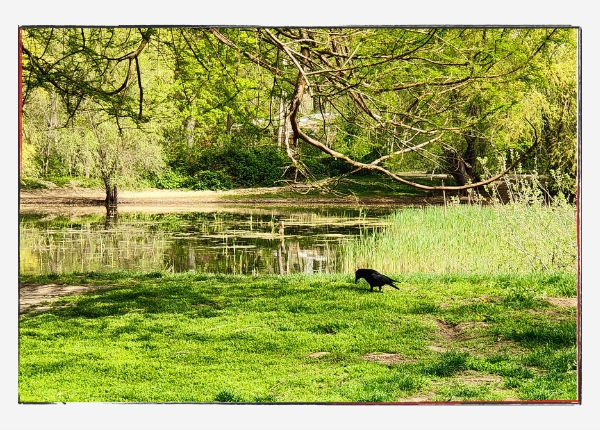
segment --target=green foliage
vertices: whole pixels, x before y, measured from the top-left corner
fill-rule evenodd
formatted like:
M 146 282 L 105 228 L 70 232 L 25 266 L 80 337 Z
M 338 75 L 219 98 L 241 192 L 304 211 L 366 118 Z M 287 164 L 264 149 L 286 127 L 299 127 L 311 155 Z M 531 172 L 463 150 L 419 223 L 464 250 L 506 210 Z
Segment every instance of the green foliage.
M 51 176 L 44 179 L 25 177 L 21 177 L 21 188 L 26 189 L 48 189 L 73 185 L 85 188 L 101 188 L 103 185 L 99 178 L 90 178 L 71 176 L 57 177 Z
M 47 189 L 48 185 L 46 181 L 41 181 L 36 178 L 24 177 L 22 177 L 20 183 L 20 187 L 23 189 Z
M 166 169 L 161 175 L 154 179 L 154 183 L 157 188 L 162 189 L 176 189 L 181 188 L 186 181 L 188 177 L 182 175 L 176 171 L 170 169 Z
M 33 27 L 22 29 L 23 113 L 23 174 L 28 177 L 97 177 L 113 184 L 138 186 L 149 178 L 159 187 L 226 187 L 226 180 L 196 177 L 202 171 L 222 172 L 230 177 L 232 187 L 272 185 L 281 179 L 290 162 L 251 148 L 265 144 L 277 152 L 278 136 L 298 82 L 297 65 L 284 57 L 303 58 L 300 49 L 318 50 L 304 66 L 310 81 L 299 110 L 305 132 L 325 145 L 357 161 L 369 163 L 383 156 L 388 157 L 381 165 L 394 171 L 451 171 L 441 151 L 441 141 L 455 150 L 470 166 L 468 174 L 474 181 L 483 173 L 478 159 L 488 158 L 490 171 L 499 172 L 503 160 L 531 146 L 532 136 L 529 120 L 538 131 L 541 145 L 537 153 L 522 164 L 525 171 L 536 170 L 549 177 L 548 191 L 572 201 L 577 190 L 577 28 L 322 28 L 302 29 L 218 28 L 55 28 Z M 349 166 L 301 141 L 290 148 L 318 179 L 350 171 Z M 219 155 L 218 165 L 201 161 L 207 150 Z M 340 63 L 340 52 L 353 53 Z M 166 163 L 172 173 L 160 172 Z
M 317 156 L 313 157 L 307 157 L 302 160 L 312 175 L 317 179 L 321 179 L 338 176 L 349 172 L 352 170 L 351 166 L 344 162 L 344 161 L 326 156 Z
M 45 179 L 54 184 L 58 187 L 63 187 L 66 185 L 70 184 L 72 180 L 72 178 L 63 176 L 50 176 Z
M 247 148 L 228 144 L 221 147 L 217 146 L 198 150 L 183 150 L 174 156 L 171 162 L 171 171 L 157 180 L 158 184 L 163 187 L 180 186 L 196 190 L 207 189 L 213 190 L 246 187 L 275 186 L 282 179 L 286 167 L 289 162 L 286 156 L 274 146 L 254 146 Z
M 240 186 L 250 187 L 257 186 L 272 186 L 283 177 L 284 169 L 289 162 L 285 156 L 278 150 L 274 147 L 270 146 L 253 148 L 248 150 L 239 150 L 238 148 L 226 147 L 219 160 L 216 164 L 224 164 L 234 182 Z
M 19 317 L 19 401 L 24 402 L 399 402 L 418 397 L 427 401 L 546 400 L 575 400 L 577 395 L 577 315 L 575 309 L 555 306 L 546 301 L 532 302 L 529 308 L 517 309 L 509 304 L 508 276 L 415 274 L 401 277 L 401 289 L 372 294 L 348 275 L 233 276 L 198 273 L 124 272 L 21 277 L 21 282 L 109 286 L 80 295 L 63 297 L 46 309 Z M 548 297 L 558 289 L 553 285 L 565 276 L 531 274 L 513 279 L 512 284 L 526 284 Z M 411 312 L 415 304 L 426 301 L 435 306 L 416 314 Z M 467 309 L 485 310 L 489 318 L 484 322 Z M 567 278 L 574 283 L 575 274 Z
M 231 176 L 224 171 L 203 170 L 196 173 L 193 177 L 186 180 L 183 184 L 188 188 L 194 190 L 225 190 L 232 189 L 234 185 L 231 179 Z

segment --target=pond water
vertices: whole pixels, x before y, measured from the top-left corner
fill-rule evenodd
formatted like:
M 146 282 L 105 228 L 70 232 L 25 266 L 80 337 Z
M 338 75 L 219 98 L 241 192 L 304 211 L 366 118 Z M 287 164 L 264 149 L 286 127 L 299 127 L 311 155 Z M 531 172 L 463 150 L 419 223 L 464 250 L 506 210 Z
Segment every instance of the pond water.
M 255 208 L 226 211 L 152 214 L 144 213 L 131 213 L 119 214 L 114 218 L 101 215 L 57 216 L 45 214 L 20 214 L 20 274 L 41 274 L 123 270 L 184 272 L 189 271 L 236 274 L 330 273 L 341 273 L 355 270 L 343 267 L 341 256 L 345 243 L 357 236 L 385 225 L 385 216 L 392 210 L 383 208 L 365 210 L 320 208 L 310 209 L 289 208 L 275 209 Z

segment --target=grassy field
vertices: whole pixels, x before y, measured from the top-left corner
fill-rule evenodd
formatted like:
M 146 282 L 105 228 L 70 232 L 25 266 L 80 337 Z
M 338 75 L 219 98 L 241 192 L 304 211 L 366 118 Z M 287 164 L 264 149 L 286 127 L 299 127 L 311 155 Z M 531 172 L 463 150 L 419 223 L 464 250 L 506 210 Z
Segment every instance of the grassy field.
M 546 273 L 477 275 L 417 274 L 387 273 L 400 280 L 399 291 L 384 286 L 384 293 L 370 293 L 364 280 L 355 285 L 353 275 L 298 275 L 253 277 L 198 274 L 128 273 L 95 273 L 54 276 L 21 276 L 20 282 L 112 286 L 82 295 L 61 298 L 49 310 L 21 315 L 19 327 L 19 397 L 21 402 L 398 402 L 577 400 L 577 339 L 576 276 L 572 272 L 554 271 Z

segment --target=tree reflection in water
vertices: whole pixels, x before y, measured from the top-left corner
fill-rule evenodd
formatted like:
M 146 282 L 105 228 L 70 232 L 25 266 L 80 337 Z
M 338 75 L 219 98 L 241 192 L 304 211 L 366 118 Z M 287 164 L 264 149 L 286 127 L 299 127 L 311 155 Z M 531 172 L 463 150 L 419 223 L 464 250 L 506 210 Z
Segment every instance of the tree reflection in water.
M 120 214 L 107 208 L 106 216 L 92 215 L 77 217 L 51 217 L 46 214 L 22 214 L 20 218 L 20 269 L 22 274 L 37 274 L 120 270 L 185 272 L 190 271 L 239 274 L 334 273 L 338 271 L 341 247 L 363 230 L 371 230 L 382 226 L 384 212 L 369 214 L 359 211 L 334 211 L 330 210 L 294 211 L 290 209 L 257 214 L 252 212 L 177 213 L 157 214 L 127 213 Z

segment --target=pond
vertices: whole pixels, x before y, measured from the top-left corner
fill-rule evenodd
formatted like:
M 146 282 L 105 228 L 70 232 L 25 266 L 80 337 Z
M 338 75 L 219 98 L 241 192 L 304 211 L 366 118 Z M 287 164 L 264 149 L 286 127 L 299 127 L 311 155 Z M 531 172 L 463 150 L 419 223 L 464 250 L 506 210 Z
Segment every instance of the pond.
M 119 214 L 113 218 L 102 215 L 59 216 L 42 213 L 20 214 L 20 274 L 41 274 L 124 270 L 185 272 L 189 271 L 234 274 L 335 273 L 349 272 L 355 268 L 343 268 L 341 256 L 345 243 L 357 236 L 385 226 L 385 216 L 391 212 L 391 208 L 355 209 L 308 208 L 253 208 L 229 210 L 225 208 L 212 212 L 182 212 L 157 214 L 139 213 Z

